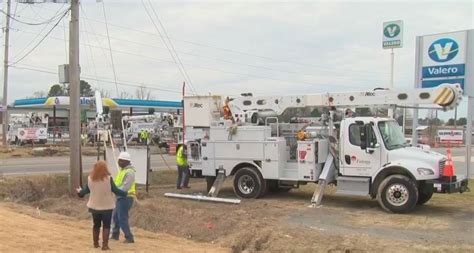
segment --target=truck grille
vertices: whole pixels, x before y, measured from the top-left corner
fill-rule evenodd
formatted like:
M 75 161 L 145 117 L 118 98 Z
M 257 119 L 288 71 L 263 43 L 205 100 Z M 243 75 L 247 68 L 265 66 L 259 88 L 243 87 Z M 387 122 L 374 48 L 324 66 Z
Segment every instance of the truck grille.
M 446 159 L 443 159 L 439 161 L 439 176 L 441 177 L 443 175 L 443 171 L 446 163 Z

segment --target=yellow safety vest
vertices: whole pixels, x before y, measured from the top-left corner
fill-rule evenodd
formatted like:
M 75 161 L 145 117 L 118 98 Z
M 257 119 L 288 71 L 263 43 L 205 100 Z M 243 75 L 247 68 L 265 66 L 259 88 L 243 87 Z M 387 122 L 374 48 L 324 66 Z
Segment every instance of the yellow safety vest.
M 176 156 L 176 164 L 179 166 L 186 166 L 187 164 L 186 158 L 184 157 L 183 152 L 183 146 L 180 146 L 177 151 Z
M 119 188 L 122 184 L 123 180 L 125 176 L 128 172 L 135 172 L 135 170 L 131 168 L 128 168 L 124 169 L 120 168 L 114 180 L 115 185 Z M 128 191 L 128 196 L 136 195 L 135 194 L 135 180 L 134 180 L 131 185 Z

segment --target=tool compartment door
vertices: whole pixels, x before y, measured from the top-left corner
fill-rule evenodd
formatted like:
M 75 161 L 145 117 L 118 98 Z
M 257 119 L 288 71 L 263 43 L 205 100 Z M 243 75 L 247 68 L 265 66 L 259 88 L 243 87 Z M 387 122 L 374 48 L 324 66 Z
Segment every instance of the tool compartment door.
M 286 160 L 284 150 L 285 152 L 285 141 L 281 139 L 276 139 L 273 141 L 268 141 L 264 143 L 264 158 L 262 161 L 262 174 L 265 179 L 280 179 L 280 171 L 283 164 Z

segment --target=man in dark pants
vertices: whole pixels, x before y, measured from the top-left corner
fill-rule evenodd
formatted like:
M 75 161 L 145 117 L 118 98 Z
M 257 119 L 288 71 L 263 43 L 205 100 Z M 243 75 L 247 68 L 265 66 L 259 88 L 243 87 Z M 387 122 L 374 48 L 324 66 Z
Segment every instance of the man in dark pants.
M 178 148 L 176 155 L 176 161 L 178 173 L 177 179 L 177 183 L 176 185 L 177 189 L 186 188 L 191 188 L 188 186 L 189 180 L 189 173 L 190 175 L 189 167 L 187 163 L 187 152 L 186 141 L 184 144 L 179 147 Z
M 125 152 L 121 152 L 118 158 L 118 164 L 120 168 L 116 176 L 114 181 L 119 189 L 128 193 L 126 197 L 117 197 L 116 206 L 113 213 L 113 223 L 112 234 L 111 238 L 115 240 L 119 240 L 120 229 L 122 230 L 125 236 L 125 243 L 134 243 L 134 238 L 131 232 L 128 220 L 129 216 L 129 211 L 133 205 L 135 193 L 135 168 L 131 164 L 131 157 L 129 153 Z

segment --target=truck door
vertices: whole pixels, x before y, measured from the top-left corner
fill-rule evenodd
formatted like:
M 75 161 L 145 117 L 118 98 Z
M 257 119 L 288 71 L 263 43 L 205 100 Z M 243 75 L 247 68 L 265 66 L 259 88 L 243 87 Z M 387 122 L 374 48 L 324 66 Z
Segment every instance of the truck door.
M 343 134 L 343 138 L 342 142 L 343 148 L 341 151 L 341 173 L 345 176 L 371 176 L 373 171 L 379 169 L 381 165 L 381 151 L 374 131 L 371 131 L 371 147 L 366 150 L 363 146 L 363 140 L 361 140 L 361 131 L 364 131 L 364 125 L 356 122 L 348 122 L 345 126 Z M 374 130 L 373 126 L 370 127 Z

